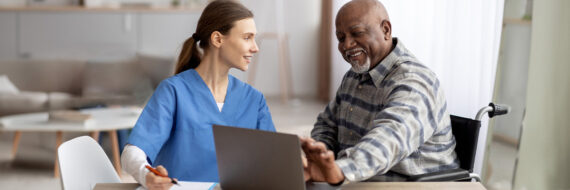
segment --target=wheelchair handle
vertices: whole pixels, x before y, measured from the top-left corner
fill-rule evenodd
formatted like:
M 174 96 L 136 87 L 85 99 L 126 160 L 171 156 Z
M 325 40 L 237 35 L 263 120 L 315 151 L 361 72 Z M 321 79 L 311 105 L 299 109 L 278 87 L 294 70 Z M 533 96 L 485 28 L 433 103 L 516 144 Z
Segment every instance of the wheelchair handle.
M 475 119 L 479 121 L 481 121 L 482 118 L 485 113 L 488 113 L 489 118 L 500 115 L 504 115 L 510 112 L 510 106 L 502 104 L 498 104 L 490 103 L 489 106 L 483 107 L 482 110 L 481 108 L 477 114 Z
M 488 112 L 489 118 L 500 115 L 504 115 L 510 112 L 510 106 L 503 104 L 498 104 L 490 103 L 489 106 L 493 107 L 493 111 L 492 112 Z

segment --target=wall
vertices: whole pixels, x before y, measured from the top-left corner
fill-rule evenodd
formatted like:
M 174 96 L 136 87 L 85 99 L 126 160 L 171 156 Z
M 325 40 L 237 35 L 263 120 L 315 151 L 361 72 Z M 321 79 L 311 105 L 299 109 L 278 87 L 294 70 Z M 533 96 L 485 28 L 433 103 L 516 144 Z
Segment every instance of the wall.
M 0 12 L 0 27 L 0 42 L 0 59 L 5 60 L 13 60 L 17 58 L 16 54 L 17 48 L 17 38 L 16 40 L 17 32 L 17 24 L 16 17 L 17 19 L 17 14 L 13 12 Z
M 184 41 L 194 33 L 201 13 L 197 11 L 190 13 L 150 13 L 140 14 L 139 35 L 138 51 L 145 54 L 160 55 L 175 57 L 178 55 Z
M 123 60 L 138 53 L 142 53 L 163 56 L 176 56 L 180 50 L 183 42 L 194 32 L 201 11 L 168 13 L 156 12 L 131 13 L 113 12 L 33 12 L 13 12 L 5 11 L 0 13 L 0 24 L 7 27 L 0 27 L 0 60 L 25 59 L 83 59 L 104 61 L 111 60 Z M 294 96 L 299 97 L 316 97 L 317 92 L 318 36 L 320 21 L 320 1 L 292 0 L 283 2 L 283 28 L 289 38 L 289 56 Z M 267 96 L 278 96 L 280 91 L 277 41 L 273 39 L 267 39 L 262 42 L 258 41 L 260 47 L 258 68 L 256 77 L 255 86 Z M 258 33 L 269 32 L 275 32 L 279 24 L 276 20 L 276 0 L 272 1 L 242 0 L 243 4 L 254 12 Z M 232 69 L 231 73 L 243 81 L 247 81 L 247 73 Z
M 519 159 L 514 182 L 514 189 L 519 190 L 547 189 L 552 190 L 570 189 L 570 148 L 570 140 L 568 136 L 570 132 L 568 112 L 570 112 L 570 77 L 568 73 L 570 69 L 570 22 L 570 1 L 564 0 L 542 0 L 534 2 L 532 34 L 527 90 L 526 117 L 523 122 L 523 129 L 519 153 Z
M 335 33 L 336 29 L 336 25 L 335 24 L 336 20 L 336 16 L 340 8 L 350 0 L 333 0 L 332 21 L 332 26 L 331 45 L 330 49 L 331 53 L 331 69 L 330 90 L 329 95 L 330 99 L 334 99 L 336 92 L 340 86 L 342 78 L 347 71 L 351 68 L 350 64 L 345 61 L 338 49 L 338 40 Z
M 530 47 L 531 29 L 531 24 L 509 23 L 504 23 L 499 62 L 499 68 L 497 72 L 494 102 L 509 105 L 511 109 L 510 113 L 504 116 L 498 117 L 494 119 L 493 133 L 502 137 L 506 137 L 510 141 L 516 142 L 519 137 L 525 107 L 528 67 Z
M 289 56 L 294 96 L 301 97 L 316 97 L 318 64 L 318 51 L 321 3 L 321 0 L 281 0 L 283 5 L 283 30 L 288 35 L 289 41 Z M 267 96 L 278 96 L 280 92 L 279 80 L 277 40 L 272 39 L 268 39 L 261 42 L 258 40 L 260 50 L 257 56 L 259 56 L 256 76 L 255 87 L 257 88 Z M 269 32 L 277 32 L 279 22 L 276 13 L 281 12 L 276 10 L 276 4 L 279 0 L 241 0 L 242 3 L 253 11 L 255 18 L 258 33 Z M 245 81 L 247 78 L 247 74 L 233 69 L 232 74 Z
M 495 103 L 508 104 L 511 108 L 510 113 L 504 116 L 496 117 L 493 121 L 493 135 L 507 142 L 516 143 L 518 142 L 525 107 L 528 66 L 530 50 L 531 26 L 531 21 L 522 20 L 523 16 L 532 14 L 531 10 L 527 13 L 526 0 L 505 0 L 505 6 L 503 28 L 496 81 L 494 100 Z
M 137 51 L 137 36 L 139 32 L 137 29 L 136 14 L 117 12 L 99 12 L 95 13 L 87 12 L 52 12 L 32 11 L 18 13 L 18 40 L 19 42 L 18 53 L 20 57 L 39 60 L 44 59 L 82 59 L 102 61 L 121 59 L 127 59 L 134 56 Z

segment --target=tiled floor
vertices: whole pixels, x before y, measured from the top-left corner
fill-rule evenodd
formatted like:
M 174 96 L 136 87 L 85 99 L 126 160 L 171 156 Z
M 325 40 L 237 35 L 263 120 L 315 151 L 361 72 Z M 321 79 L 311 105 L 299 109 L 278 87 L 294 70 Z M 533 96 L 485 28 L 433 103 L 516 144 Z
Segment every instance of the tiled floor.
M 4 133 L 0 135 L 0 185 L 1 189 L 32 189 L 57 190 L 61 189 L 60 179 L 53 178 L 53 166 L 55 155 L 52 147 L 42 144 L 36 139 L 28 139 L 33 138 L 22 134 L 22 142 L 16 158 L 11 158 L 12 133 Z M 291 133 L 301 135 L 308 135 L 313 125 L 318 114 L 326 105 L 325 103 L 308 100 L 292 100 L 287 104 L 283 104 L 277 99 L 269 99 L 268 102 L 277 130 L 281 132 Z M 511 178 L 514 165 L 513 162 L 516 151 L 512 147 L 494 141 L 491 147 L 490 158 L 492 169 L 492 173 L 486 186 L 491 190 L 497 190 L 510 189 Z M 124 175 L 121 179 L 126 182 L 133 182 L 132 176 Z M 104 143 L 102 147 L 107 147 Z

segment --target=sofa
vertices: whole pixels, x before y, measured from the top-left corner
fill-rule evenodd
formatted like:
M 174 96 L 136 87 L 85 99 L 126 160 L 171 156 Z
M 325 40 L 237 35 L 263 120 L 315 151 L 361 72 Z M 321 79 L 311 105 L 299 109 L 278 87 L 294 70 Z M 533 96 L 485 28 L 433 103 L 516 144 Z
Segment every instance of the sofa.
M 134 105 L 143 106 L 159 83 L 164 79 L 172 75 L 174 68 L 174 58 L 144 55 L 138 55 L 130 60 L 110 62 L 67 60 L 40 60 L 0 61 L 0 116 L 24 113 L 37 112 L 62 109 L 69 109 L 96 106 L 123 105 Z

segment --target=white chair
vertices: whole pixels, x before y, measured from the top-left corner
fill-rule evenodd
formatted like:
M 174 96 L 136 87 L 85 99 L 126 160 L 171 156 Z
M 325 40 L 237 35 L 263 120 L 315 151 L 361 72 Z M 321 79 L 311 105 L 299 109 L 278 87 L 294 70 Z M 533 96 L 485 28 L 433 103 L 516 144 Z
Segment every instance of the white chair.
M 62 144 L 58 149 L 58 161 L 60 166 L 60 170 L 63 189 L 76 190 L 90 190 L 94 188 L 97 183 L 120 183 L 120 179 L 115 171 L 113 166 L 105 153 L 99 144 L 95 140 L 88 136 L 81 136 L 68 141 Z

